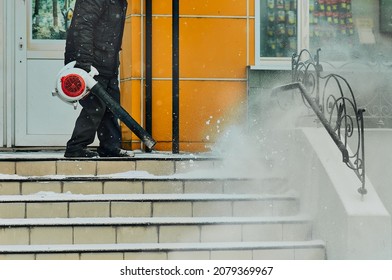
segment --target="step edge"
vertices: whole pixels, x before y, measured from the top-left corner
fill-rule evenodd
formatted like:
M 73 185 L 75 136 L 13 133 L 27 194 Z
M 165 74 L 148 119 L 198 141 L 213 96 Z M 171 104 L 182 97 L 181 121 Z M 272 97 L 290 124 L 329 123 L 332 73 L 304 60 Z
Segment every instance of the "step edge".
M 143 243 L 131 244 L 127 243 L 117 244 L 73 244 L 67 245 L 63 244 L 47 245 L 0 245 L 0 254 L 13 253 L 40 253 L 89 252 L 112 252 L 137 251 L 141 252 L 156 251 L 171 251 L 175 250 L 180 251 L 192 251 L 215 250 L 249 250 L 272 249 L 293 249 L 316 248 L 325 248 L 326 246 L 325 242 L 321 240 L 309 240 L 307 241 L 281 241 L 249 242 L 226 242 L 214 243 L 216 242 L 204 243 Z
M 14 151 L 7 149 L 0 149 L 0 161 L 124 161 L 147 160 L 153 160 L 164 161 L 171 160 L 175 161 L 198 160 L 221 160 L 224 158 L 219 155 L 211 153 L 183 153 L 175 154 L 168 152 L 153 151 L 148 153 L 138 150 L 134 150 L 135 156 L 133 157 L 108 157 L 86 158 L 82 157 L 78 158 L 68 158 L 64 157 L 65 150 L 57 149 L 53 151 L 37 150 L 32 150 L 26 149 L 19 151 Z
M 262 180 L 276 179 L 279 180 L 284 179 L 279 177 L 273 178 L 265 177 L 267 178 L 248 177 L 232 176 L 234 177 L 224 176 L 185 176 L 184 173 L 175 173 L 177 174 L 165 175 L 157 175 L 151 174 L 147 176 L 138 176 L 134 177 L 124 176 L 117 176 L 116 174 L 100 175 L 60 175 L 56 174 L 41 176 L 25 176 L 14 174 L 1 174 L 0 182 L 45 182 L 68 181 L 77 181 L 81 182 L 90 181 L 239 181 Z M 133 172 L 139 172 L 138 170 Z
M 0 219 L 0 228 L 9 227 L 23 227 L 30 226 L 34 227 L 57 226 L 100 226 L 153 225 L 195 225 L 234 224 L 275 223 L 283 223 L 287 224 L 294 223 L 310 223 L 312 222 L 309 216 L 305 215 L 293 215 L 295 216 L 249 217 L 141 217 L 115 217 L 109 218 L 105 217 L 101 218 L 35 218 L 13 219 Z
M 277 201 L 298 201 L 299 195 L 289 194 L 264 195 L 260 194 L 206 194 L 202 193 L 186 194 L 108 194 L 79 194 L 57 193 L 48 193 L 44 192 L 30 195 L 4 195 L 0 196 L 0 203 L 21 203 L 60 202 L 115 202 L 132 201 L 155 202 L 165 201 L 169 202 L 182 201 L 218 201 L 225 200 L 232 201 L 236 200 L 245 201 L 258 201 L 256 200 L 266 201 L 270 200 Z

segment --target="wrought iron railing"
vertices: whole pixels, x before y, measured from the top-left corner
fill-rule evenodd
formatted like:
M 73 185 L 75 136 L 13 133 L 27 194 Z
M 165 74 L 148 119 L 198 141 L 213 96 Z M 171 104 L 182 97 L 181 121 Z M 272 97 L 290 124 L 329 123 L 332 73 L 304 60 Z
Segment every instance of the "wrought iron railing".
M 375 48 L 373 55 L 366 55 L 358 53 L 353 57 L 343 63 L 341 63 L 326 61 L 320 62 L 325 66 L 324 71 L 327 67 L 332 72 L 346 72 L 345 76 L 346 78 L 350 77 L 351 84 L 353 85 L 356 99 L 361 106 L 365 107 L 364 119 L 367 127 L 370 128 L 392 128 L 392 95 L 390 94 L 391 82 L 390 77 L 392 73 L 392 61 L 389 55 L 384 54 L 382 50 L 378 52 Z M 358 81 L 365 80 L 370 81 L 357 86 L 353 82 L 354 80 Z
M 305 105 L 312 109 L 335 143 L 342 154 L 343 162 L 356 173 L 361 182 L 361 187 L 357 190 L 361 195 L 365 195 L 367 191 L 365 187 L 365 162 L 364 139 L 364 121 L 363 117 L 364 109 L 358 108 L 353 91 L 347 80 L 338 74 L 332 74 L 322 75 L 323 69 L 319 61 L 320 48 L 314 57 L 308 50 L 303 50 L 298 54 L 292 55 L 292 83 L 274 88 L 273 95 L 286 91 L 299 90 Z

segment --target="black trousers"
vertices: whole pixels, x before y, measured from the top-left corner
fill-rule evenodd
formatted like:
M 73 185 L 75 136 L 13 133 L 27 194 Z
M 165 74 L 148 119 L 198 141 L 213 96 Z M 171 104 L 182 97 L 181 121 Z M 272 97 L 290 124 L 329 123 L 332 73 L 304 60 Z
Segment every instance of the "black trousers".
M 121 147 L 121 132 L 118 119 L 97 96 L 90 94 L 81 100 L 79 102 L 83 107 L 79 116 L 76 121 L 74 129 L 71 138 L 67 143 L 67 151 L 71 152 L 86 148 L 88 145 L 93 144 L 96 134 L 99 140 L 99 147 L 105 149 L 116 149 Z M 100 76 L 96 76 L 95 78 L 117 102 L 120 102 L 120 91 L 117 77 L 113 78 L 108 78 Z

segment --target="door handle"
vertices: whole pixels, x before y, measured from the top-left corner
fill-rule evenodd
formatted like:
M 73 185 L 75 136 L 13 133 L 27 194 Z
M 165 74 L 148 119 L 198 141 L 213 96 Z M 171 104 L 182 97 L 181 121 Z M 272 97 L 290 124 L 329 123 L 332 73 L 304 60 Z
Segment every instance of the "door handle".
M 19 46 L 19 50 L 23 50 L 24 45 L 23 40 L 23 38 L 22 37 L 18 38 L 20 39 L 18 46 Z

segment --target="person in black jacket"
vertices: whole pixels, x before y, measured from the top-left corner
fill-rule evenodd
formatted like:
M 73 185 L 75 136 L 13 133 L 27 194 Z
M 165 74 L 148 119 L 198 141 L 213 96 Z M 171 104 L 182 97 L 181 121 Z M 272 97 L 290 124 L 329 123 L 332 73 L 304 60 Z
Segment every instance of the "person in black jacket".
M 94 77 L 116 101 L 120 103 L 120 94 L 118 77 L 119 59 L 127 8 L 127 0 L 76 0 L 72 21 L 67 33 L 65 53 L 65 64 L 76 60 L 75 66 L 89 72 L 92 65 L 98 70 L 99 75 Z M 79 102 L 83 108 L 76 122 L 71 138 L 67 143 L 65 157 L 104 157 L 133 156 L 132 151 L 125 151 L 121 149 L 121 132 L 118 119 L 114 115 L 101 100 L 91 93 Z M 99 146 L 96 152 L 86 148 L 94 142 L 96 134 L 99 140 Z

